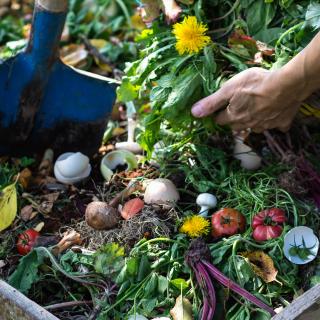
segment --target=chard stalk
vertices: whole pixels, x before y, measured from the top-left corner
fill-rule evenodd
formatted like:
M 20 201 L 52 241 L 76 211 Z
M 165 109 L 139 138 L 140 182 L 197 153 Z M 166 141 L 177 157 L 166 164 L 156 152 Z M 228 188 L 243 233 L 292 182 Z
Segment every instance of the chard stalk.
M 222 284 L 233 291 L 237 293 L 260 308 L 264 309 L 268 312 L 273 316 L 275 314 L 274 310 L 252 294 L 227 277 L 215 267 L 213 265 L 206 261 L 203 260 L 199 263 L 202 265 L 206 268 L 213 278 L 214 278 Z

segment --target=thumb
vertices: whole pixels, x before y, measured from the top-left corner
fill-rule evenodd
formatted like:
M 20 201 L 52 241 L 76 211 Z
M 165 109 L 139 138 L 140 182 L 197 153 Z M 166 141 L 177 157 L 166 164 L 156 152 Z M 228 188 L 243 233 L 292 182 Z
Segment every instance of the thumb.
M 219 110 L 226 106 L 229 102 L 232 94 L 232 90 L 230 90 L 230 86 L 226 83 L 222 88 L 213 94 L 199 101 L 195 104 L 193 106 L 191 111 L 193 115 L 194 116 L 200 118 L 207 116 Z

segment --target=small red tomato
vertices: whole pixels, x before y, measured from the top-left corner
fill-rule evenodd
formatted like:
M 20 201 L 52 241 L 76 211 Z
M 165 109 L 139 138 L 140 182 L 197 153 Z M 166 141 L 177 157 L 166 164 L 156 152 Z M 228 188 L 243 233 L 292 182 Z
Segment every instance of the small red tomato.
M 40 234 L 36 230 L 32 229 L 29 229 L 25 231 L 18 236 L 18 240 L 16 245 L 17 247 L 17 251 L 20 253 L 18 254 L 24 255 L 28 254 L 32 249 L 35 244 L 36 241 Z
M 228 208 L 224 208 L 213 214 L 212 219 L 212 236 L 216 238 L 224 236 L 230 236 L 244 231 L 246 223 L 245 217 L 238 211 L 234 209 Z
M 286 220 L 286 216 L 284 211 L 280 209 L 276 208 L 268 209 L 260 212 L 253 217 L 252 225 L 253 231 L 253 238 L 257 241 L 264 241 L 275 238 L 279 237 L 281 235 L 283 228 L 283 224 Z

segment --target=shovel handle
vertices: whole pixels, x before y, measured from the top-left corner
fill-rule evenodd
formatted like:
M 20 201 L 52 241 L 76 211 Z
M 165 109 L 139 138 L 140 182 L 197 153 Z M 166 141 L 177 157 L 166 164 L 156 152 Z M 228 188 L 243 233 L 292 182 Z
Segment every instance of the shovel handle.
M 68 4 L 68 0 L 36 0 L 37 6 L 38 6 L 46 10 L 46 11 L 55 12 L 64 12 L 67 10 Z

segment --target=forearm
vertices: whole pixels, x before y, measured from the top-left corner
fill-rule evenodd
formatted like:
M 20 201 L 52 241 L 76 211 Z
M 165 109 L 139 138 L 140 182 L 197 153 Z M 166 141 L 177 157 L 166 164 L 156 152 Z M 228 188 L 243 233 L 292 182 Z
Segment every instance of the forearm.
M 314 92 L 320 88 L 320 31 L 303 51 L 302 51 L 283 67 L 279 71 L 280 77 L 285 87 L 289 90 L 294 90 L 293 93 L 297 95 L 299 100 L 302 101 L 304 100 Z

